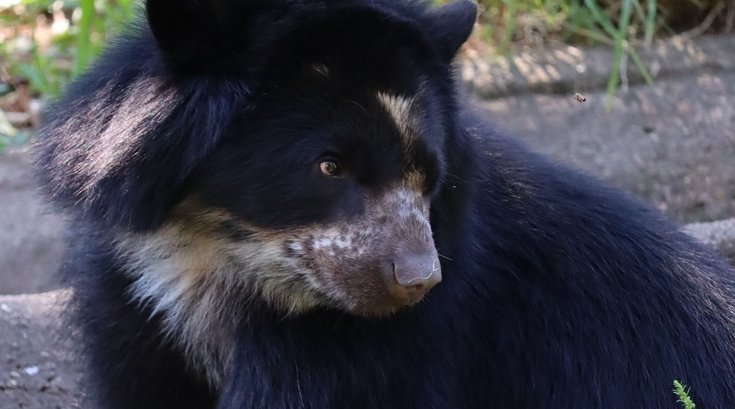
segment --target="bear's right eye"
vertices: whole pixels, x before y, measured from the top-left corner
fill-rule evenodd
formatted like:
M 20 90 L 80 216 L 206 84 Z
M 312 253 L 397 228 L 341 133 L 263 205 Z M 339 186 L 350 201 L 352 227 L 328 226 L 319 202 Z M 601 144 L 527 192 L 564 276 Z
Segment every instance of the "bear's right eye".
M 325 176 L 334 177 L 340 177 L 342 174 L 342 169 L 340 165 L 334 160 L 325 160 L 319 163 L 320 170 Z

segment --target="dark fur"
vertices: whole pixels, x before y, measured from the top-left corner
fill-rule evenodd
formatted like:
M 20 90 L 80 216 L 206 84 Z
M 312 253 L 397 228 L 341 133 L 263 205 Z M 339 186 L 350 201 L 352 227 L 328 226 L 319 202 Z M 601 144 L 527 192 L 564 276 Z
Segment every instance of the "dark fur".
M 44 184 L 55 203 L 72 216 L 76 246 L 67 268 L 75 285 L 73 309 L 83 329 L 90 368 L 89 386 L 97 408 L 505 408 L 673 408 L 672 380 L 677 379 L 692 387 L 692 398 L 702 408 L 727 408 L 735 402 L 735 273 L 710 251 L 699 246 L 653 210 L 596 181 L 543 159 L 489 128 L 455 101 L 449 61 L 470 30 L 475 10 L 464 3 L 429 12 L 423 3 L 369 0 L 181 2 L 150 0 L 146 6 L 153 30 L 142 28 L 119 42 L 52 108 L 38 144 L 38 161 Z M 303 226 L 344 223 L 365 212 L 365 196 L 377 195 L 412 169 L 424 175 L 423 193 L 431 199 L 431 225 L 444 279 L 421 303 L 383 318 L 360 317 L 331 304 L 289 316 L 243 288 L 223 319 L 235 323 L 235 347 L 221 383 L 210 385 L 198 365 L 186 358 L 174 335 L 164 336 L 162 320 L 150 300 L 134 299 L 128 263 L 115 250 L 116 234 L 152 234 L 172 219 L 176 205 L 193 196 L 207 209 L 223 209 L 232 216 L 211 227 L 214 236 L 244 244 L 265 227 L 287 232 Z M 407 162 L 397 129 L 371 95 L 376 89 L 411 95 L 422 91 L 420 137 Z M 352 178 L 324 181 L 305 170 L 303 163 L 333 145 L 347 156 Z M 328 80 L 308 70 L 316 60 L 329 66 Z

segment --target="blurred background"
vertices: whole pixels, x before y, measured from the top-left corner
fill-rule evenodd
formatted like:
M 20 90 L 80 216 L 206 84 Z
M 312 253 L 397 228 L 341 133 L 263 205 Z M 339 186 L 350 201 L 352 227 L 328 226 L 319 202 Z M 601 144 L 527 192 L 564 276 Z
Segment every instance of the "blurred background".
M 735 3 L 731 0 L 636 0 L 614 1 L 579 0 L 480 0 L 480 18 L 470 47 L 483 54 L 504 55 L 515 53 L 520 49 L 539 48 L 554 44 L 571 44 L 585 46 L 606 46 L 615 52 L 607 90 L 612 93 L 620 80 L 617 76 L 625 59 L 629 59 L 647 80 L 651 79 L 636 50 L 641 47 L 649 48 L 654 40 L 674 36 L 693 38 L 704 35 L 732 33 L 735 22 Z M 5 112 L 21 112 L 29 97 L 51 98 L 59 94 L 68 81 L 83 71 L 94 58 L 140 11 L 140 3 L 134 0 L 0 0 L 0 94 L 5 96 L 2 107 Z M 7 144 L 15 134 L 5 128 L 3 142 Z M 439 5 L 448 0 L 434 0 Z M 29 136 L 22 132 L 20 138 Z
M 534 149 L 586 171 L 647 201 L 735 262 L 735 4 L 735 0 L 480 0 L 480 17 L 473 35 L 463 48 L 456 63 L 456 74 L 467 97 L 499 130 L 517 136 Z M 39 124 L 39 113 L 115 39 L 140 15 L 140 0 L 0 0 L 0 363 L 0 408 L 76 408 L 78 372 L 67 338 L 52 335 L 59 324 L 57 303 L 64 291 L 47 292 L 61 287 L 54 274 L 62 259 L 65 242 L 62 217 L 49 211 L 36 191 L 28 148 Z

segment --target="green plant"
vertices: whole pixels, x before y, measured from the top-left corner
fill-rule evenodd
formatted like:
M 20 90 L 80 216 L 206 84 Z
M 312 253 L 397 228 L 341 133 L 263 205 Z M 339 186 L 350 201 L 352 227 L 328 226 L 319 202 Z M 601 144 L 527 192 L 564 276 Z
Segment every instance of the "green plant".
M 4 151 L 6 147 L 13 145 L 19 145 L 28 141 L 30 134 L 27 130 L 19 130 L 13 127 L 4 112 L 0 109 L 0 154 Z
M 614 53 L 613 62 L 607 84 L 608 103 L 615 94 L 623 76 L 626 63 L 629 59 L 646 82 L 650 84 L 653 80 L 632 44 L 650 45 L 658 27 L 657 0 L 624 0 L 617 2 L 594 0 L 480 0 L 481 11 L 480 20 L 483 25 L 501 28 L 489 34 L 487 30 L 483 30 L 483 40 L 488 41 L 502 53 L 510 53 L 509 45 L 514 42 L 525 42 L 534 40 L 526 37 L 535 35 L 543 40 L 556 37 L 568 42 L 583 42 L 610 46 Z
M 32 41 L 31 56 L 31 61 L 27 63 L 21 63 L 14 67 L 14 71 L 21 76 L 27 79 L 33 89 L 43 95 L 53 96 L 58 95 L 67 76 L 63 69 L 55 64 L 56 55 L 52 53 L 44 53 L 40 52 L 38 43 L 34 37 Z
M 674 380 L 673 385 L 674 387 L 673 392 L 678 398 L 677 402 L 682 404 L 683 409 L 694 409 L 696 406 L 689 395 L 690 388 L 689 390 L 685 385 L 681 384 L 678 380 Z
M 4 113 L 0 109 L 0 153 L 4 150 L 9 141 L 17 132 L 14 127 L 10 124 L 6 117 Z
M 13 27 L 33 27 L 31 37 L 26 39 L 30 46 L 28 50 L 6 48 L 5 52 L 13 55 L 8 68 L 13 75 L 27 79 L 35 93 L 49 97 L 53 97 L 59 94 L 66 83 L 83 72 L 112 36 L 116 35 L 133 16 L 136 4 L 135 0 L 117 0 L 113 1 L 91 0 L 20 0 L 23 12 L 19 15 L 5 12 L 15 18 L 3 20 Z M 48 29 L 52 22 L 56 23 L 60 18 L 66 24 L 66 28 L 60 32 Z M 53 21 L 38 23 L 40 16 Z M 44 38 L 43 43 L 38 37 Z M 39 36 L 37 30 L 42 31 Z
M 621 68 L 624 56 L 629 56 L 646 82 L 652 84 L 653 80 L 635 50 L 630 45 L 630 23 L 634 8 L 643 13 L 639 0 L 623 0 L 616 25 L 609 16 L 602 11 L 595 0 L 585 0 L 585 4 L 594 20 L 602 28 L 602 32 L 586 32 L 603 43 L 612 44 L 614 51 L 613 63 L 607 85 L 608 103 L 615 94 L 620 80 Z M 646 42 L 652 37 L 654 28 L 656 5 L 656 0 L 645 0 L 649 5 L 647 9 L 651 15 L 641 17 L 646 22 L 644 27 Z
M 80 8 L 81 12 L 81 16 L 78 23 L 78 29 L 77 36 L 73 69 L 73 75 L 77 75 L 84 71 L 92 57 L 92 27 L 93 20 L 96 15 L 94 0 L 81 0 Z

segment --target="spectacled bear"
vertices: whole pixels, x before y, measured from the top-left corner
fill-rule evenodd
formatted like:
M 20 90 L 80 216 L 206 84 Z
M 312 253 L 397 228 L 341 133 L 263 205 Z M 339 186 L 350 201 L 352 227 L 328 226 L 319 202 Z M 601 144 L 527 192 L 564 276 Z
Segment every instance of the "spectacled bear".
M 435 8 L 420 0 L 147 0 L 146 19 L 119 40 L 49 111 L 36 148 L 40 179 L 52 201 L 70 218 L 70 256 L 65 268 L 75 286 L 70 308 L 83 336 L 90 407 L 101 409 L 414 408 L 675 408 L 674 378 L 692 387 L 692 399 L 704 408 L 726 408 L 735 405 L 735 274 L 730 267 L 647 206 L 588 177 L 539 156 L 493 129 L 456 94 L 451 62 L 476 20 L 476 4 L 463 0 Z

